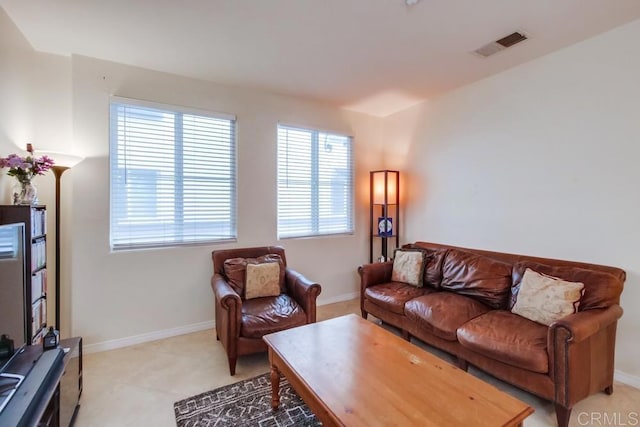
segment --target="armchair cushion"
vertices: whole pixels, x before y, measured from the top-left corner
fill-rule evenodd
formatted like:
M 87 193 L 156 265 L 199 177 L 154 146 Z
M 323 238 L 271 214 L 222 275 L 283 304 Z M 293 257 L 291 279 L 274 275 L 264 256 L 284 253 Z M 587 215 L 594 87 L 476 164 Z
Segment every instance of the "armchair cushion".
M 246 299 L 251 299 L 259 297 L 276 296 L 280 294 L 279 278 L 280 274 L 280 267 L 278 263 L 274 262 L 266 262 L 268 263 L 257 264 L 247 263 L 245 293 Z
M 247 264 L 257 264 L 273 262 L 278 263 L 280 267 L 279 278 L 279 282 L 280 292 L 285 292 L 285 265 L 279 254 L 267 254 L 254 258 L 229 258 L 224 261 L 224 273 L 230 285 L 238 294 L 242 299 L 246 298 L 245 292 L 246 280 L 246 274 Z
M 242 307 L 240 336 L 247 338 L 260 338 L 267 334 L 303 325 L 307 323 L 305 313 L 297 302 L 284 293 L 278 296 L 249 299 L 243 302 Z

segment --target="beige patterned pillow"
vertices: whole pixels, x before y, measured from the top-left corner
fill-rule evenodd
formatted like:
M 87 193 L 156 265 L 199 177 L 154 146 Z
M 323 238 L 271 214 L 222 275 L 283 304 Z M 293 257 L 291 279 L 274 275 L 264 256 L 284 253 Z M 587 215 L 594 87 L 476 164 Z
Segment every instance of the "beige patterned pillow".
M 280 264 L 272 261 L 267 263 L 257 264 L 247 264 L 246 271 L 245 298 L 249 299 L 268 296 L 278 296 L 280 293 L 279 279 L 280 275 Z
M 391 281 L 401 282 L 418 287 L 423 287 L 424 257 L 424 252 L 420 250 L 401 250 L 397 249 L 394 254 L 394 257 Z
M 511 311 L 516 314 L 542 324 L 548 325 L 561 318 L 577 312 L 584 290 L 584 283 L 571 282 L 539 273 L 527 268 L 522 279 L 516 302 Z

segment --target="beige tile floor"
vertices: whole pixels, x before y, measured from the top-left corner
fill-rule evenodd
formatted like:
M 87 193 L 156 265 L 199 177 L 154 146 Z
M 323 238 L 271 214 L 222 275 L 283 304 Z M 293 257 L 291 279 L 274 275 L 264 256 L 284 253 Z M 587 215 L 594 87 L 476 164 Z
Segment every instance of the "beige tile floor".
M 173 403 L 184 398 L 269 371 L 266 353 L 239 358 L 236 376 L 229 377 L 226 355 L 213 330 L 208 330 L 105 352 L 84 355 L 84 388 L 80 407 L 75 426 L 175 426 Z M 614 394 L 610 396 L 600 393 L 582 401 L 574 408 L 570 426 L 627 426 L 640 425 L 640 390 L 621 384 L 616 384 Z M 525 427 L 555 426 L 555 415 L 551 404 L 472 369 L 471 373 L 480 377 L 531 405 L 536 412 L 525 421 Z M 318 321 L 349 313 L 359 313 L 358 300 L 318 307 Z M 443 359 L 448 356 L 438 353 Z

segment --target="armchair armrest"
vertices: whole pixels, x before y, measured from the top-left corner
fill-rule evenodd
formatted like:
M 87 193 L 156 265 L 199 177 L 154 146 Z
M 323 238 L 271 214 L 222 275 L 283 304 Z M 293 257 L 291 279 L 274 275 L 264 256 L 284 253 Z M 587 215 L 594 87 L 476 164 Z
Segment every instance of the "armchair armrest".
M 616 321 L 622 316 L 623 312 L 622 308 L 618 305 L 614 305 L 604 309 L 595 309 L 582 311 L 566 317 L 554 322 L 550 325 L 549 331 L 550 337 L 555 335 L 555 329 L 560 328 L 565 328 L 568 332 L 568 342 L 578 343 L 604 329 Z
M 374 263 L 362 265 L 358 269 L 361 279 L 361 294 L 367 287 L 379 284 L 391 281 L 393 262 L 384 262 L 382 263 Z
M 307 315 L 307 323 L 314 323 L 316 320 L 316 300 L 321 291 L 321 285 L 308 279 L 303 275 L 290 268 L 286 268 L 285 275 L 285 281 L 287 289 L 289 293 L 303 309 Z
M 223 308 L 228 309 L 241 307 L 242 302 L 240 297 L 224 278 L 224 277 L 219 274 L 214 274 L 211 279 L 211 287 L 217 300 Z

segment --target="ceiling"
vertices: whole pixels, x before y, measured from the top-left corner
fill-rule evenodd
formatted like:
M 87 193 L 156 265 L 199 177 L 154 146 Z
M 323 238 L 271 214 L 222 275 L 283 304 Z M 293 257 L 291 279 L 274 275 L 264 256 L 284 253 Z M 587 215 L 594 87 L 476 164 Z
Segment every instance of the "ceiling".
M 402 0 L 187 0 L 0 0 L 0 4 L 36 50 L 63 55 L 78 54 L 216 82 L 302 97 L 369 114 L 385 116 L 426 99 L 517 65 L 623 24 L 640 18 L 640 0 L 422 0 L 410 7 Z M 527 33 L 530 39 L 488 58 L 477 57 L 469 52 L 517 30 Z

